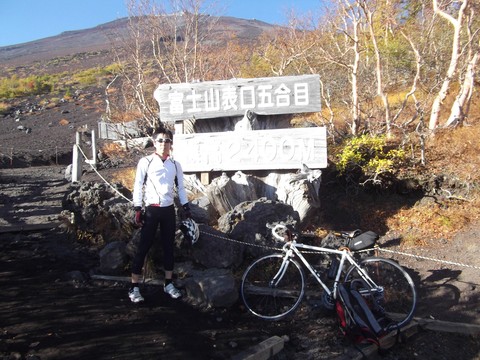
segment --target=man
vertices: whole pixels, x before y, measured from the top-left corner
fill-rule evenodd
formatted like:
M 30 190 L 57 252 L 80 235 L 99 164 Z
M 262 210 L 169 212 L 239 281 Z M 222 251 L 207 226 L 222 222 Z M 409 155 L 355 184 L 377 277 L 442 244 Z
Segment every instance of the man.
M 140 292 L 139 286 L 142 270 L 146 256 L 153 243 L 158 227 L 160 227 L 160 239 L 163 250 L 163 263 L 165 274 L 164 291 L 175 299 L 181 297 L 181 292 L 174 286 L 172 279 L 174 264 L 174 244 L 176 225 L 175 209 L 174 205 L 175 185 L 178 195 L 186 216 L 191 217 L 187 195 L 184 187 L 182 166 L 170 157 L 173 141 L 173 136 L 171 131 L 164 129 L 153 134 L 152 139 L 154 140 L 155 152 L 140 159 L 137 166 L 133 195 L 133 203 L 135 211 L 135 223 L 141 227 L 141 238 L 132 264 L 131 285 L 128 298 L 134 303 L 145 301 Z M 142 206 L 146 208 L 142 213 Z

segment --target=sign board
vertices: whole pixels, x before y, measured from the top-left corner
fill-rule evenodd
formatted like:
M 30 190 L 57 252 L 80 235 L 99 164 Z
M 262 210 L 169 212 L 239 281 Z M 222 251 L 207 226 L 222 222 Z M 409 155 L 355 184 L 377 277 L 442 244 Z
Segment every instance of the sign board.
M 247 110 L 262 115 L 287 114 L 310 112 L 317 112 L 321 110 L 320 82 L 319 75 L 304 75 L 300 76 L 293 76 L 227 80 L 192 83 L 170 84 L 162 84 L 154 91 L 154 97 L 160 105 L 160 118 L 163 122 L 184 120 L 193 118 L 198 119 L 238 116 L 243 116 Z
M 295 128 L 271 130 L 218 132 L 214 133 L 179 134 L 174 136 L 174 158 L 180 162 L 184 172 L 231 171 L 241 170 L 298 169 L 304 164 L 313 169 L 327 168 L 327 143 L 325 127 L 316 127 L 314 128 Z
M 103 122 L 103 121 L 98 123 L 99 138 L 102 139 L 116 140 L 125 139 L 126 134 L 131 137 L 138 137 L 140 134 L 137 121 L 133 121 L 126 123 L 117 123 Z

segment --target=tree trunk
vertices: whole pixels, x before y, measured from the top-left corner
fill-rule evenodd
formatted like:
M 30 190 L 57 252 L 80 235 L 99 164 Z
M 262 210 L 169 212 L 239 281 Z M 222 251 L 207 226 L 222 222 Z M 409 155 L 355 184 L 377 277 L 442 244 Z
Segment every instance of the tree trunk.
M 477 52 L 469 63 L 465 76 L 464 80 L 459 93 L 452 106 L 451 112 L 449 117 L 445 125 L 446 126 L 457 125 L 455 124 L 462 123 L 467 113 L 464 109 L 465 109 L 465 105 L 469 103 L 473 94 L 475 71 L 475 67 L 479 57 L 479 52 Z
M 352 19 L 353 35 L 353 39 L 354 61 L 351 67 L 351 80 L 352 102 L 352 120 L 351 129 L 352 135 L 356 135 L 358 131 L 360 124 L 360 109 L 358 91 L 358 70 L 360 61 L 359 38 L 358 33 L 359 21 L 359 17 L 356 16 L 354 11 L 352 9 L 351 21 Z
M 454 33 L 452 47 L 452 51 L 450 63 L 447 73 L 440 90 L 433 103 L 429 123 L 429 128 L 432 132 L 437 127 L 440 109 L 442 103 L 446 97 L 450 86 L 450 83 L 456 70 L 459 56 L 459 46 L 461 30 L 464 12 L 468 4 L 468 0 L 463 0 L 456 19 L 439 9 L 438 6 L 437 0 L 433 0 L 433 5 L 435 13 L 436 13 L 448 20 L 454 26 Z
M 446 126 L 456 125 L 463 122 L 469 111 L 469 105 L 473 94 L 475 77 L 476 65 L 480 55 L 480 40 L 476 45 L 476 49 L 474 46 L 474 32 L 471 27 L 473 19 L 475 19 L 474 11 L 473 7 L 467 17 L 468 46 L 468 58 L 469 60 L 466 71 L 464 75 L 463 83 L 452 107 L 450 115 L 445 125 Z
M 373 20 L 373 15 L 372 11 L 368 7 L 366 1 L 362 1 L 360 4 L 364 12 L 364 14 L 367 20 L 369 31 L 375 54 L 376 64 L 375 69 L 377 84 L 377 94 L 382 100 L 383 105 L 385 110 L 385 116 L 386 132 L 388 137 L 392 136 L 391 135 L 390 110 L 389 106 L 388 97 L 383 88 L 382 71 L 382 63 L 380 53 L 378 46 L 374 29 Z

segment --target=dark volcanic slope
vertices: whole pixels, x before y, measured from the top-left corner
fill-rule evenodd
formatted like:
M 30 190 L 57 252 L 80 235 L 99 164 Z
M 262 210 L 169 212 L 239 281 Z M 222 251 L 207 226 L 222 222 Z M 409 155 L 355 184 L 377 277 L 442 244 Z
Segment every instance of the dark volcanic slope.
M 25 65 L 35 61 L 43 61 L 55 58 L 69 56 L 81 53 L 87 53 L 104 52 L 112 49 L 112 44 L 120 38 L 126 35 L 128 31 L 128 18 L 123 18 L 91 28 L 80 30 L 64 32 L 58 35 L 30 42 L 8 46 L 0 47 L 0 64 L 14 66 Z M 216 32 L 221 33 L 234 33 L 239 39 L 248 40 L 256 39 L 262 32 L 273 28 L 274 26 L 264 22 L 252 19 L 248 20 L 229 17 L 220 17 L 216 26 Z
M 120 19 L 96 27 L 82 30 L 64 32 L 58 35 L 30 42 L 10 46 L 0 47 L 0 62 L 5 64 L 12 65 L 27 64 L 34 61 L 40 61 L 80 53 L 107 50 L 111 49 L 111 37 L 117 33 L 123 33 L 126 29 L 127 19 Z

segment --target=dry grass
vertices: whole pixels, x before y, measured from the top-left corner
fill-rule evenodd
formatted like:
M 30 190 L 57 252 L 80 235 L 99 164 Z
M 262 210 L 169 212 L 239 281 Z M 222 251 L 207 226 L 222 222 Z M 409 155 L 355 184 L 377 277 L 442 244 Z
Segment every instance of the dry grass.
M 404 234 L 404 245 L 421 245 L 427 239 L 451 239 L 460 230 L 471 223 L 480 222 L 480 118 L 477 113 L 475 120 L 464 126 L 454 129 L 445 129 L 437 133 L 435 137 L 429 141 L 427 148 L 427 165 L 424 171 L 426 175 L 442 177 L 443 181 L 431 197 L 420 201 L 412 207 L 405 207 L 385 220 L 389 229 L 399 231 Z
M 468 123 L 455 129 L 446 129 L 438 131 L 434 137 L 428 140 L 426 151 L 427 165 L 423 167 L 404 169 L 409 176 L 424 180 L 428 178 L 440 177 L 445 180 L 434 192 L 412 204 L 401 196 L 396 195 L 383 197 L 380 201 L 378 197 L 355 199 L 349 197 L 338 199 L 338 206 L 345 209 L 354 208 L 354 212 L 360 216 L 358 226 L 365 230 L 369 229 L 383 234 L 388 231 L 394 231 L 402 234 L 403 246 L 423 246 L 427 244 L 436 244 L 430 240 L 443 239 L 451 240 L 458 231 L 473 223 L 480 221 L 480 140 L 480 111 L 475 109 L 480 107 L 474 104 Z M 135 167 L 117 171 L 111 179 L 132 191 L 135 174 Z M 110 144 L 102 150 L 110 157 L 121 157 L 125 155 L 124 150 L 118 145 Z M 312 230 L 321 238 L 332 229 L 319 227 Z M 315 122 L 316 119 L 314 115 L 300 118 Z
M 116 172 L 112 175 L 112 181 L 116 183 L 119 183 L 131 191 L 133 191 L 135 176 L 136 169 L 133 167 L 130 168 L 122 169 Z
M 119 183 L 131 191 L 133 191 L 133 187 L 135 176 L 135 167 L 130 167 L 128 168 L 124 168 L 114 172 L 111 176 L 111 181 L 115 183 Z M 102 147 L 102 153 L 114 162 L 120 159 L 127 157 L 128 155 L 127 151 L 123 147 L 116 143 L 111 142 L 106 144 Z

